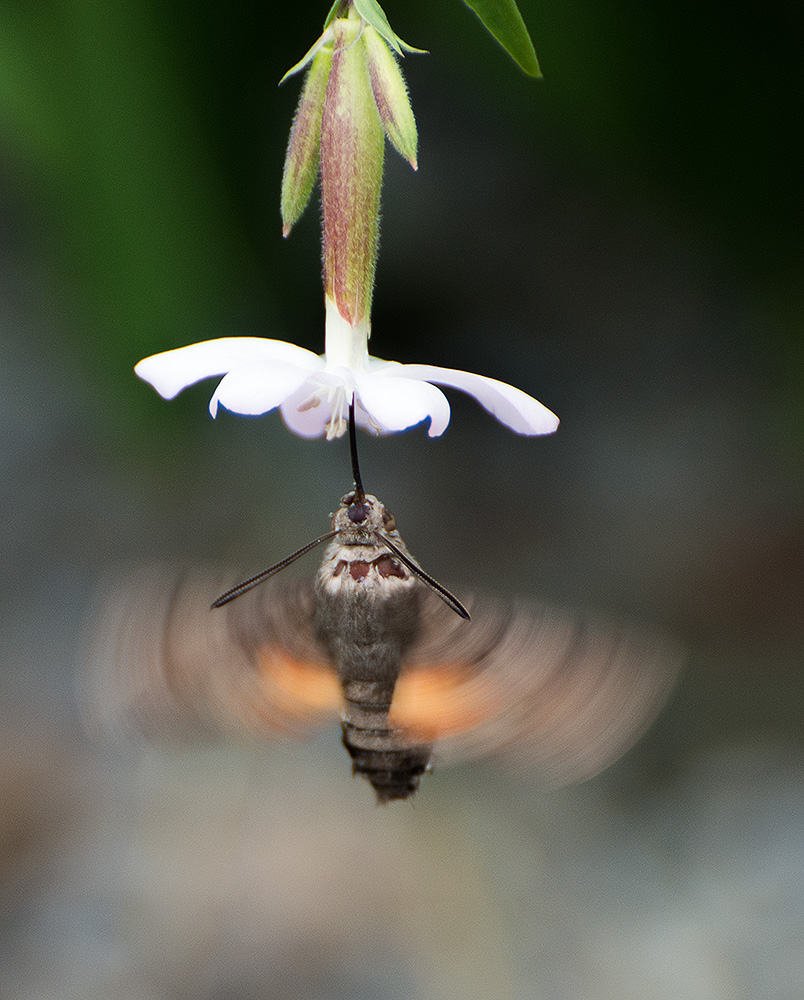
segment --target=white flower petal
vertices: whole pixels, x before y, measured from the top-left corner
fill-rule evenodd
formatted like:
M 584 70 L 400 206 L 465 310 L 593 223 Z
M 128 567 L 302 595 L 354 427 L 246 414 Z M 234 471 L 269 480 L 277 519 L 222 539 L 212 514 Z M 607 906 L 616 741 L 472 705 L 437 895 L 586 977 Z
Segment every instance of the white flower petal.
M 219 405 L 245 415 L 259 415 L 280 406 L 288 428 L 303 437 L 336 436 L 343 432 L 352 390 L 357 394 L 356 418 L 359 426 L 386 433 L 401 431 L 429 419 L 429 437 L 442 435 L 450 420 L 449 402 L 435 384 L 450 386 L 470 394 L 504 424 L 522 435 L 548 434 L 556 430 L 559 419 L 535 399 L 520 390 L 498 380 L 463 371 L 424 365 L 402 365 L 367 356 L 348 354 L 349 366 L 337 366 L 294 344 L 263 338 L 239 337 L 206 341 L 146 358 L 135 367 L 137 375 L 150 383 L 166 400 L 204 378 L 224 375 L 209 404 L 214 417 Z
M 418 379 L 459 389 L 472 396 L 501 422 L 516 432 L 525 435 L 536 435 L 554 433 L 560 421 L 548 408 L 521 390 L 495 379 L 463 371 L 426 365 L 411 364 L 399 365 L 392 363 L 389 367 L 375 372 L 380 378 L 385 379 L 389 377 Z
M 283 402 L 280 409 L 282 417 L 289 430 L 302 437 L 313 438 L 323 436 L 332 414 L 332 405 L 326 396 L 314 396 L 315 388 L 310 382 L 306 382 Z
M 295 392 L 286 399 L 281 408 L 281 413 L 288 429 L 302 437 L 311 438 L 320 436 L 326 432 L 332 437 L 332 428 L 328 426 L 335 412 L 342 417 L 348 416 L 348 403 L 352 393 L 351 373 L 342 369 L 338 371 L 323 371 L 315 373 Z
M 215 418 L 219 404 L 231 411 L 246 415 L 258 415 L 263 414 L 279 406 L 303 384 L 310 378 L 310 372 L 295 364 L 272 361 L 242 364 L 232 370 L 221 380 L 210 401 L 209 407 L 211 415 Z
M 255 362 L 281 362 L 294 364 L 307 371 L 313 371 L 322 367 L 323 363 L 318 356 L 307 350 L 283 341 L 251 337 L 232 337 L 206 341 L 151 356 L 140 361 L 134 369 L 138 376 L 152 385 L 163 398 L 172 399 L 183 389 L 205 378 L 222 375 L 237 367 Z
M 394 365 L 390 375 L 385 370 L 375 373 L 355 373 L 355 381 L 359 398 L 370 418 L 385 432 L 402 431 L 429 418 L 430 422 L 428 433 L 431 437 L 440 436 L 448 425 L 450 417 L 449 403 L 443 393 L 429 382 L 409 377 L 394 377 L 404 366 Z

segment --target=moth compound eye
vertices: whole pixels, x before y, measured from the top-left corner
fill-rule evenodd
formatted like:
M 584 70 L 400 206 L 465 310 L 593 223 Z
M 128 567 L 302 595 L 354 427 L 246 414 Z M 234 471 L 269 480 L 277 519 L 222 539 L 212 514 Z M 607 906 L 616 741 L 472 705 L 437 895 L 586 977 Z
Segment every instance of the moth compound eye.
M 387 531 L 391 531 L 395 530 L 397 526 L 395 516 L 386 508 L 383 512 L 383 525 Z

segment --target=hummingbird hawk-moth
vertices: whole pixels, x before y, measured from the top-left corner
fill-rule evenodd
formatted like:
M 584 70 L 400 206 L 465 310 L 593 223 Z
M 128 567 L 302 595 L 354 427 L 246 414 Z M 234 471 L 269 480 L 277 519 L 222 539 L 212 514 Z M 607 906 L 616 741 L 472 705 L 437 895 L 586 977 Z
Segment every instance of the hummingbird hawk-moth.
M 588 778 L 612 761 L 635 740 L 662 704 L 679 667 L 675 648 L 660 637 L 629 628 L 606 624 L 532 603 L 473 596 L 463 605 L 420 568 L 402 540 L 391 512 L 375 497 L 364 493 L 357 477 L 355 490 L 344 496 L 332 518 L 332 530 L 287 559 L 213 601 L 221 578 L 199 572 L 183 575 L 162 569 L 141 574 L 109 597 L 96 636 L 94 652 L 95 702 L 116 724 L 133 717 L 152 729 L 173 730 L 180 722 L 269 733 L 299 733 L 340 713 L 343 742 L 352 760 L 353 772 L 370 781 L 380 803 L 411 797 L 434 759 L 438 764 L 494 753 L 516 756 L 552 783 Z M 323 541 L 330 541 L 315 579 L 272 579 L 257 589 L 256 585 Z

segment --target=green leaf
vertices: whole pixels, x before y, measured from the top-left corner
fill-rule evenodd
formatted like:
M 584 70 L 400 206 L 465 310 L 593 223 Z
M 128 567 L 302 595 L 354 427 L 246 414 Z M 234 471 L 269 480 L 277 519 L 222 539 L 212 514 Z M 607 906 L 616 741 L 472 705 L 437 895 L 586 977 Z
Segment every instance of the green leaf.
M 542 76 L 535 50 L 526 26 L 517 6 L 515 0 L 464 0 L 465 4 L 477 15 L 487 29 L 500 44 L 527 74 L 538 78 Z
M 399 55 L 404 55 L 404 51 L 421 54 L 427 51 L 425 50 L 414 48 L 403 41 L 392 29 L 383 10 L 375 0 L 353 0 L 353 6 L 362 19 L 376 30 Z

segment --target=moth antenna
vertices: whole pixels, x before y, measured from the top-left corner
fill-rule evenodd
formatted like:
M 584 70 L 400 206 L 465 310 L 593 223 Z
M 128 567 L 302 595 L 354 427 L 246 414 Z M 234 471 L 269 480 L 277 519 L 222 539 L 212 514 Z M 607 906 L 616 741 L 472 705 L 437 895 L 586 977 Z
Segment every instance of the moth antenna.
M 292 554 L 271 567 L 251 578 L 239 584 L 222 595 L 212 603 L 211 609 L 216 609 L 221 607 L 246 593 L 291 564 L 320 544 L 331 539 L 338 534 L 338 531 L 331 531 L 307 544 Z
M 470 620 L 470 613 L 456 597 L 427 573 L 418 566 L 406 555 L 401 551 L 389 537 L 380 531 L 376 531 L 376 534 L 381 540 L 394 554 L 398 559 L 429 587 L 458 615 L 465 620 Z
M 349 441 L 354 483 L 355 499 L 354 503 L 362 503 L 365 498 L 365 494 L 360 473 L 357 448 L 356 433 L 355 406 L 355 398 L 353 393 L 349 406 Z

